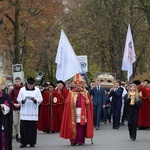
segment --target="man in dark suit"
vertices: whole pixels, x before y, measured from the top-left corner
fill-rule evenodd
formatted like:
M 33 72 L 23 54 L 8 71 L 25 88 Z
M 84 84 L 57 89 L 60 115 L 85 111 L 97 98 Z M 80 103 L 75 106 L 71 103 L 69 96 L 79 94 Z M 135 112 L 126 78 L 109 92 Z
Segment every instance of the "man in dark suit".
M 105 105 L 105 98 L 106 100 L 105 93 L 105 89 L 100 85 L 100 81 L 97 79 L 95 83 L 97 85 L 92 89 L 91 89 L 90 93 L 92 96 L 93 105 L 93 109 L 94 113 L 93 111 L 94 117 L 94 125 L 97 131 L 98 129 L 99 131 L 100 122 L 101 114 L 101 110 L 102 106 L 104 109 Z
M 112 105 L 113 121 L 113 129 L 119 129 L 120 125 L 120 118 L 121 110 L 122 102 L 122 98 L 123 88 L 121 86 L 121 82 L 119 80 L 115 80 L 117 81 L 114 81 L 114 86 L 110 91 L 109 97 L 113 98 L 112 99 Z

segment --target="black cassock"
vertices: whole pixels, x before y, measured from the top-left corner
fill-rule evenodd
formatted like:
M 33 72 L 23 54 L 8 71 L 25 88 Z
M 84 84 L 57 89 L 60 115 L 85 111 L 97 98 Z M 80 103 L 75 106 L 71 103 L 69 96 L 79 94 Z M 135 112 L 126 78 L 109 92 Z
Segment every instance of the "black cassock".
M 5 147 L 6 145 L 5 149 L 8 150 L 12 150 L 12 131 L 13 117 L 12 108 L 12 104 L 10 98 L 8 94 L 3 92 L 1 97 L 0 98 L 0 104 L 4 104 L 6 100 L 7 102 L 8 103 L 10 108 L 10 112 L 8 114 L 4 115 L 0 106 L 0 149 L 2 149 L 2 126 L 3 124 L 5 135 L 5 140 L 6 142 Z
M 21 140 L 21 144 L 26 145 L 28 144 L 32 145 L 36 145 L 37 133 L 37 121 L 31 121 L 25 120 L 21 120 L 20 122 L 20 126 Z

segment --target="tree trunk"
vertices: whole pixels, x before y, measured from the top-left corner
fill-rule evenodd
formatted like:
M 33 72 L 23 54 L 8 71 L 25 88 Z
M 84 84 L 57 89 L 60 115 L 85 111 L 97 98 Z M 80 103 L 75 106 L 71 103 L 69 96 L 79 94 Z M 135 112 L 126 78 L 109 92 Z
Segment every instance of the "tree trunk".
M 17 64 L 18 63 L 19 65 L 20 61 L 20 46 L 19 45 L 20 41 L 20 37 L 19 22 L 19 11 L 20 13 L 19 6 L 19 0 L 15 0 L 15 19 L 14 34 L 14 44 L 15 48 L 14 55 L 15 53 L 14 62 L 12 63 Z

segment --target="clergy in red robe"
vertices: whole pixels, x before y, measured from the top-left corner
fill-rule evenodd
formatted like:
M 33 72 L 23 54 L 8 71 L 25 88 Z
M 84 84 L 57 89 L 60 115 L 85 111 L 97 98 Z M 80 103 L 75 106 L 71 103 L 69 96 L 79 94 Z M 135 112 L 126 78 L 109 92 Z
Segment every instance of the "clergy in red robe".
M 138 85 L 138 92 L 141 93 L 142 99 L 142 105 L 139 110 L 138 121 L 138 125 L 139 129 L 142 128 L 140 129 L 149 128 L 150 126 L 150 116 L 149 118 L 150 110 L 150 100 L 149 95 L 150 97 L 149 91 L 150 93 L 149 88 L 147 85 L 146 83 L 145 85 L 145 81 L 141 84 L 140 85 L 140 81 L 136 80 L 137 81 L 132 81 L 135 82 L 136 85 Z
M 53 104 L 53 91 L 55 87 L 56 86 L 52 83 L 50 83 L 49 86 L 48 90 L 45 91 L 42 96 L 43 96 L 43 100 L 41 104 L 40 105 L 40 110 L 38 124 L 38 130 L 49 133 L 52 132 L 52 133 L 54 132 L 53 129 L 53 112 L 52 108 Z
M 65 83 L 63 81 L 59 80 L 58 82 L 57 80 L 57 86 L 54 91 L 53 94 L 53 102 L 52 106 L 53 114 L 53 131 L 55 132 L 59 132 L 60 130 L 62 120 L 62 116 L 64 108 L 64 105 L 66 101 L 66 99 L 68 95 L 68 91 L 66 87 L 65 88 Z
M 64 109 L 62 121 L 60 133 L 60 137 L 67 139 L 70 139 L 71 145 L 73 146 L 78 144 L 79 145 L 85 144 L 85 138 L 93 138 L 93 108 L 91 99 L 87 90 L 83 89 L 83 82 L 82 78 L 80 74 L 76 74 L 75 79 L 74 77 L 75 83 L 75 88 L 71 91 L 70 91 L 66 100 L 65 106 Z

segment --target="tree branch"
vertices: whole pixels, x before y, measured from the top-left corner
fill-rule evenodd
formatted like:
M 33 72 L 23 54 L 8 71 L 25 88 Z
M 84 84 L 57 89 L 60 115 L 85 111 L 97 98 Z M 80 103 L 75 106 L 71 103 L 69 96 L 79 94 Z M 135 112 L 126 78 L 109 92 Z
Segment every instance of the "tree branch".
M 13 19 L 7 14 L 5 14 L 5 16 L 13 25 L 15 28 L 15 23 Z

